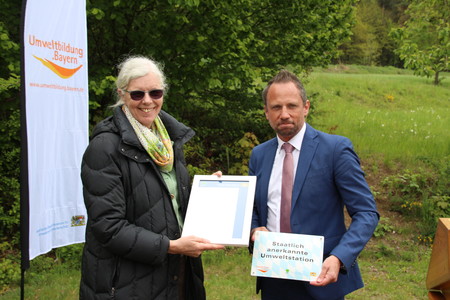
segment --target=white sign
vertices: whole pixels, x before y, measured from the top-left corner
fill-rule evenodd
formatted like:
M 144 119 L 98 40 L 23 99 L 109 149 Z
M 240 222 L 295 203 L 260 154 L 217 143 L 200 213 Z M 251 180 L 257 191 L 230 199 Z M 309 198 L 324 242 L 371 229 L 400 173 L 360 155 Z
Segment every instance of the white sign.
M 278 233 L 261 231 L 257 231 L 254 245 L 251 272 L 251 276 L 269 277 L 307 281 L 315 281 L 320 274 L 322 266 L 323 254 L 324 237 L 320 236 L 284 233 Z
M 251 221 L 256 183 L 256 176 L 226 176 L 218 177 L 214 175 L 210 176 L 202 175 L 195 175 L 194 179 L 188 207 L 182 236 L 194 235 L 200 237 L 208 239 L 211 243 L 236 246 L 248 246 L 249 242 L 250 234 Z
M 88 98 L 86 4 L 84 0 L 28 0 L 26 4 L 24 28 L 24 49 L 25 99 L 28 152 L 29 208 L 29 255 L 30 259 L 47 252 L 54 248 L 84 241 L 85 226 L 87 218 L 83 200 L 80 175 L 81 159 L 88 142 Z

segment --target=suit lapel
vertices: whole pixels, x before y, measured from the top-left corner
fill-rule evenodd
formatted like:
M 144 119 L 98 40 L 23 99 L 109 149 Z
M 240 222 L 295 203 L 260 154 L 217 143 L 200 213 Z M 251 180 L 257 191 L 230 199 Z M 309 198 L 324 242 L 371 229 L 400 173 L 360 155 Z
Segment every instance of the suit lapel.
M 267 196 L 268 192 L 268 187 L 271 174 L 278 144 L 277 139 L 275 138 L 270 141 L 270 144 L 268 148 L 264 153 L 263 156 L 263 160 L 260 180 L 262 181 L 262 186 L 266 187 L 264 192 Z
M 292 201 L 292 207 L 295 206 L 300 194 L 302 189 L 313 158 L 317 148 L 318 144 L 315 140 L 317 133 L 312 127 L 305 123 L 306 127 L 306 131 L 303 139 L 301 149 L 295 177 L 294 187 Z
M 264 197 L 261 199 L 265 199 L 260 208 L 262 213 L 261 220 L 265 220 L 267 223 L 267 214 L 268 206 L 267 208 L 268 194 L 268 190 L 270 178 L 272 171 L 277 148 L 278 146 L 278 142 L 276 138 L 275 138 L 268 142 L 270 143 L 267 148 L 262 155 L 261 174 L 260 178 L 258 178 L 258 186 L 262 187 L 261 194 Z M 266 226 L 266 223 L 263 224 Z

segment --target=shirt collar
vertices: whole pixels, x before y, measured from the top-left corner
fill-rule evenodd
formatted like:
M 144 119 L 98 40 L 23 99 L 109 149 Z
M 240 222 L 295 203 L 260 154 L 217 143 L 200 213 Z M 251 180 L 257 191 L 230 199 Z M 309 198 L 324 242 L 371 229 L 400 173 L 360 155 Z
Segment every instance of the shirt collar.
M 291 145 L 293 145 L 296 150 L 300 150 L 301 148 L 302 143 L 306 130 L 306 122 L 305 122 L 302 127 L 300 131 L 292 138 L 288 141 Z M 281 147 L 285 142 L 277 135 L 278 145 L 277 151 L 280 151 Z

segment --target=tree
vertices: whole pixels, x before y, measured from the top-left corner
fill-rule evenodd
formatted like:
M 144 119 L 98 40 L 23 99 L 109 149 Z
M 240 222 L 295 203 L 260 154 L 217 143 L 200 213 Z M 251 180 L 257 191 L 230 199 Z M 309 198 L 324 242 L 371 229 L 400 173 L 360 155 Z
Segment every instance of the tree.
M 339 62 L 367 65 L 386 65 L 395 64 L 397 58 L 394 53 L 393 41 L 389 36 L 389 32 L 393 25 L 393 19 L 395 15 L 393 10 L 395 8 L 391 2 L 387 9 L 384 3 L 380 3 L 376 0 L 361 0 L 356 7 L 356 21 L 352 31 L 351 39 L 343 44 L 340 48 L 342 52 L 339 58 Z
M 265 82 L 284 66 L 305 75 L 313 66 L 325 66 L 336 53 L 337 46 L 349 35 L 355 0 L 304 0 L 300 1 L 270 0 L 233 0 L 227 1 L 205 0 L 87 0 L 90 116 L 91 126 L 111 113 L 108 106 L 114 103 L 114 82 L 117 71 L 115 66 L 121 57 L 131 54 L 147 55 L 164 64 L 170 87 L 164 109 L 197 131 L 197 139 L 187 145 L 187 161 L 196 166 L 199 173 L 218 168 L 227 171 L 245 172 L 239 167 L 248 157 L 248 152 L 258 140 L 273 134 L 264 118 L 260 93 Z M 0 92 L 2 103 L 0 110 L 0 141 L 2 145 L 0 167 L 0 234 L 5 238 L 14 233 L 17 241 L 19 183 L 20 125 L 19 121 L 20 57 L 20 1 L 0 0 L 3 8 L 0 12 Z
M 411 1 L 412 0 L 378 0 L 378 4 L 394 23 L 399 24 L 405 23 L 404 22 L 405 15 L 405 11 Z
M 430 77 L 434 76 L 434 84 L 437 85 L 440 81 L 439 76 L 440 72 L 449 70 L 450 42 L 450 13 L 448 0 L 415 0 L 409 6 L 406 12 L 410 17 L 405 23 L 404 27 L 392 31 L 392 36 L 398 41 L 399 45 L 397 52 L 404 61 L 404 66 L 413 70 L 415 75 Z
M 90 61 L 89 72 L 90 79 L 93 123 L 104 117 L 106 107 L 113 102 L 110 88 L 116 72 L 114 66 L 123 54 L 141 54 L 148 55 L 165 64 L 165 70 L 171 87 L 165 103 L 165 109 L 195 129 L 201 142 L 199 158 L 214 160 L 222 169 L 227 147 L 231 148 L 247 132 L 253 132 L 262 140 L 273 133 L 263 117 L 260 93 L 263 84 L 282 67 L 294 68 L 298 72 L 308 72 L 312 67 L 325 65 L 335 56 L 337 46 L 349 35 L 355 0 L 296 1 L 274 0 L 233 0 L 227 1 L 193 0 L 147 1 L 134 0 L 124 1 L 97 0 L 88 2 L 89 56 Z
M 3 8 L 0 13 L 0 47 L 0 99 L 2 99 L 0 110 L 0 143 L 2 146 L 0 150 L 0 154 L 1 158 L 0 163 L 0 216 L 0 243 L 7 239 L 14 244 L 18 242 L 17 227 L 19 223 L 19 167 L 20 145 L 20 129 L 19 98 L 20 76 L 19 30 L 20 20 L 20 1 L 9 1 L 1 0 L 0 3 Z

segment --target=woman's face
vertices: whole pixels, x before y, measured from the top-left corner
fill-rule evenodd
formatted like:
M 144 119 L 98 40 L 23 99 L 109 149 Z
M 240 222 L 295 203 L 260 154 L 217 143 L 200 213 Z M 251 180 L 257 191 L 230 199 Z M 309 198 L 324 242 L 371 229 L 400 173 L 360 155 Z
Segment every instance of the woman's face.
M 128 85 L 126 90 L 129 92 L 122 91 L 121 95 L 123 98 L 125 104 L 128 108 L 135 119 L 145 126 L 149 128 L 152 124 L 154 120 L 159 113 L 163 104 L 163 95 L 160 99 L 155 99 L 151 98 L 148 92 L 154 90 L 163 90 L 162 84 L 158 76 L 152 73 L 147 74 L 147 75 L 131 80 Z M 130 95 L 131 91 L 144 91 L 145 93 L 144 97 L 140 100 L 133 100 Z

